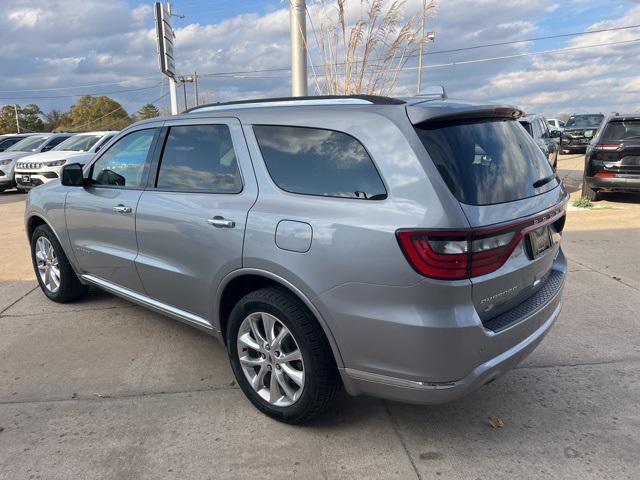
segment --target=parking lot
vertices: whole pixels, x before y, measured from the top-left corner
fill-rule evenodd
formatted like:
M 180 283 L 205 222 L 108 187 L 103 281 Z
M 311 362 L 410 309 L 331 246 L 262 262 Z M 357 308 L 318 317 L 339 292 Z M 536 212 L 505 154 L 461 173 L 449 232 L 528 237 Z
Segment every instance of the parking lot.
M 259 413 L 236 386 L 222 345 L 199 331 L 97 290 L 81 302 L 62 305 L 48 301 L 36 286 L 22 223 L 25 195 L 7 191 L 0 195 L 1 238 L 0 243 L 0 470 L 1 479 L 134 478 L 379 478 L 542 479 L 640 479 L 640 198 L 627 195 L 609 195 L 592 209 L 570 207 L 563 242 L 570 264 L 563 310 L 558 322 L 540 347 L 517 369 L 461 401 L 443 406 L 414 406 L 342 394 L 329 414 L 307 426 L 293 427 L 278 423 Z M 563 155 L 557 168 L 574 200 L 580 195 L 583 156 Z M 489 427 L 488 417 L 502 419 L 503 428 Z

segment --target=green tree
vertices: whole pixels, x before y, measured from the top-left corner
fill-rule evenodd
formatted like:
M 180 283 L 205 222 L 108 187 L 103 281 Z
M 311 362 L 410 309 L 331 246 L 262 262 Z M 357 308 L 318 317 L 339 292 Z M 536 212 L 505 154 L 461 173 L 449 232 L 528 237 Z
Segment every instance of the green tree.
M 137 120 L 142 120 L 157 117 L 160 115 L 160 111 L 155 105 L 151 104 L 144 104 L 139 110 L 136 115 Z
M 21 132 L 34 132 L 43 131 L 45 125 L 40 117 L 42 112 L 38 105 L 33 104 L 29 104 L 24 107 L 17 105 L 14 109 L 14 105 L 5 105 L 0 110 L 0 134 L 17 132 L 16 119 L 16 108 Z
M 75 105 L 71 106 L 70 113 L 73 130 L 78 131 L 103 130 L 119 130 L 129 125 L 132 121 L 125 109 L 116 101 L 106 96 L 95 96 L 85 95 L 78 100 Z

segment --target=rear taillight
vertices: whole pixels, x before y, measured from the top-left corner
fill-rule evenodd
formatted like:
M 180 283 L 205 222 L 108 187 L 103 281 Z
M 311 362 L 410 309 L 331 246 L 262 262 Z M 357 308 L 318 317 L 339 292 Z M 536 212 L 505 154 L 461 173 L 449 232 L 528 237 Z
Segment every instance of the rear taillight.
M 593 147 L 599 150 L 603 150 L 607 151 L 616 150 L 621 147 L 621 144 L 617 143 L 619 144 L 597 144 Z
M 496 271 L 505 263 L 519 243 L 528 232 L 555 222 L 555 229 L 559 232 L 564 224 L 565 208 L 561 207 L 527 220 L 493 228 L 476 230 L 454 231 L 401 230 L 397 232 L 398 241 L 408 261 L 417 272 L 427 277 L 444 280 L 456 280 L 475 277 Z
M 615 173 L 603 172 L 599 172 L 595 174 L 595 177 L 604 177 L 608 178 L 612 177 L 616 177 L 616 175 Z

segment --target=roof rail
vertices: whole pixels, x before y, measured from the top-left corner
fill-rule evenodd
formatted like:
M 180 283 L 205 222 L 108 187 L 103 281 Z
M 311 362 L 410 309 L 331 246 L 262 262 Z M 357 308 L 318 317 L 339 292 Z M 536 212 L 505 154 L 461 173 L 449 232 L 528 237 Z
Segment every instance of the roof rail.
M 252 99 L 202 105 L 188 109 L 183 113 L 195 113 L 237 108 L 251 108 L 265 106 L 292 106 L 315 105 L 339 105 L 343 104 L 360 105 L 368 104 L 385 105 L 393 105 L 406 103 L 402 100 L 390 97 L 369 95 L 326 95 L 324 96 L 284 97 L 276 98 Z

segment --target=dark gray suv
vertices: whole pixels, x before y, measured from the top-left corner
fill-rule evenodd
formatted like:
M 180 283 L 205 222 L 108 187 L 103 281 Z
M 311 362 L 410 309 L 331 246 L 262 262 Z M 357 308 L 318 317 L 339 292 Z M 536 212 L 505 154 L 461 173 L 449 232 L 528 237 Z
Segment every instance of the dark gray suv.
M 124 130 L 86 166 L 67 165 L 61 178 L 30 191 L 25 217 L 35 271 L 44 295 L 61 303 L 80 297 L 92 284 L 189 324 L 219 338 L 225 345 L 239 386 L 258 409 L 284 422 L 301 423 L 325 410 L 342 384 L 351 395 L 365 394 L 414 403 L 436 403 L 454 400 L 489 382 L 516 365 L 536 347 L 558 317 L 567 267 L 559 239 L 564 225 L 567 194 L 544 154 L 518 123 L 518 108 L 431 98 L 400 99 L 364 96 L 268 100 L 204 106 L 182 115 L 142 121 Z

